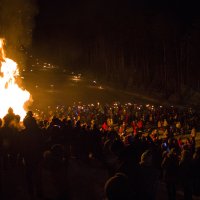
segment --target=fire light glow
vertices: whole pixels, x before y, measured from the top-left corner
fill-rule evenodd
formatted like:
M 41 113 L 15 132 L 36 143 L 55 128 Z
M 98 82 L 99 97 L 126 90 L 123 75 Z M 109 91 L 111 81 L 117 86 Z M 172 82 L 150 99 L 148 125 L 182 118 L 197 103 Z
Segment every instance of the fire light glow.
M 15 114 L 20 115 L 22 121 L 26 114 L 26 112 L 24 108 L 25 103 L 30 100 L 30 93 L 27 91 L 20 88 L 16 82 L 16 78 L 19 77 L 19 70 L 16 62 L 8 58 L 6 58 L 5 53 L 3 48 L 4 46 L 4 39 L 0 39 L 0 118 L 3 118 L 7 113 L 10 106 L 13 110 Z

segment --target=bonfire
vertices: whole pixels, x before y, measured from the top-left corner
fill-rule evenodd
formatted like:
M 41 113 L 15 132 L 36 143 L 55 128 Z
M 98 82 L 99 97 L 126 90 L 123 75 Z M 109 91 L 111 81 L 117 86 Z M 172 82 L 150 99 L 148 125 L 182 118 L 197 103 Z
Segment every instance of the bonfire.
M 4 49 L 4 39 L 0 39 L 0 118 L 2 118 L 7 114 L 8 110 L 11 107 L 13 109 L 14 113 L 20 116 L 22 121 L 26 114 L 26 110 L 24 108 L 25 104 L 30 100 L 30 93 L 22 88 L 17 84 L 17 79 L 19 79 L 19 69 L 17 63 L 11 59 L 7 58 L 6 57 Z

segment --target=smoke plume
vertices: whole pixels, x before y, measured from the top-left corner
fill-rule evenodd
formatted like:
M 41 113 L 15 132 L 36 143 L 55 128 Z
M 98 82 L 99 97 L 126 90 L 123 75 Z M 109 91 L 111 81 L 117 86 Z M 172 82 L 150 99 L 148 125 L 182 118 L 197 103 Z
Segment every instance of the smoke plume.
M 36 0 L 0 0 L 0 36 L 5 38 L 6 40 L 6 44 L 7 52 L 8 56 L 15 59 L 19 62 L 19 60 L 23 62 L 25 57 L 23 49 L 27 49 L 31 46 L 33 29 L 34 29 L 34 17 L 37 15 L 38 11 L 37 4 Z

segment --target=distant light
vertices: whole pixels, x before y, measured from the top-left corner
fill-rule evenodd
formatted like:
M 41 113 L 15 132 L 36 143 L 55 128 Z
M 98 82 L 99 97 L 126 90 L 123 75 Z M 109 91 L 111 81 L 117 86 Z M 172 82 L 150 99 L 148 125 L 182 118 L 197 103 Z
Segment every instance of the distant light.
M 81 80 L 80 79 L 80 77 L 76 76 L 75 75 L 72 79 L 72 80 L 77 81 Z
M 103 87 L 101 86 L 97 87 L 100 89 L 103 89 Z
M 51 83 L 50 87 L 54 87 L 53 83 L 52 85 Z
M 37 85 L 34 87 L 38 88 L 40 86 Z
M 21 78 L 22 79 L 24 79 L 23 75 Z
M 32 68 L 30 71 L 33 72 Z

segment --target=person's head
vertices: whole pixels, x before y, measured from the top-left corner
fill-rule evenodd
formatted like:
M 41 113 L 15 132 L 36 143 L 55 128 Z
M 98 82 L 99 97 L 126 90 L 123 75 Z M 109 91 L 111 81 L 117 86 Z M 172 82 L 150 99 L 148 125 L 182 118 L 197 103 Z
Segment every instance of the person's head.
M 177 152 L 176 152 L 175 148 L 171 148 L 168 155 L 170 157 L 177 156 Z
M 28 111 L 26 115 L 28 117 L 32 117 L 33 115 L 32 111 Z
M 104 187 L 105 194 L 107 199 L 110 200 L 115 200 L 124 199 L 129 200 L 133 199 L 132 191 L 130 186 L 128 178 L 125 174 L 121 173 L 117 173 L 107 181 Z
M 198 148 L 196 149 L 194 155 L 194 159 L 200 159 L 200 147 L 196 147 Z
M 12 108 L 10 107 L 8 110 L 8 114 L 13 114 L 14 112 Z
M 117 156 L 121 156 L 121 155 L 124 150 L 124 143 L 120 140 L 115 140 L 111 146 L 111 151 Z
M 67 125 L 68 127 L 72 127 L 73 124 L 71 119 L 68 119 L 67 121 Z
M 187 160 L 187 161 L 191 159 L 191 154 L 189 150 L 183 150 L 181 153 L 181 160 Z
M 52 123 L 56 125 L 60 125 L 61 123 L 60 119 L 58 117 L 54 116 L 53 115 L 52 122 Z
M 44 121 L 40 120 L 38 124 L 40 128 L 44 128 Z
M 152 152 L 150 150 L 146 150 L 141 156 L 141 160 L 140 163 L 141 165 L 150 166 L 152 165 Z
M 15 118 L 16 123 L 19 123 L 20 121 L 20 115 L 16 115 Z
M 76 123 L 76 127 L 80 128 L 81 127 L 81 123 L 79 119 Z
M 32 111 L 28 111 L 26 116 L 23 121 L 23 123 L 25 127 L 25 128 L 29 129 L 36 128 L 37 127 L 37 123 L 34 117 L 32 117 L 33 115 Z

